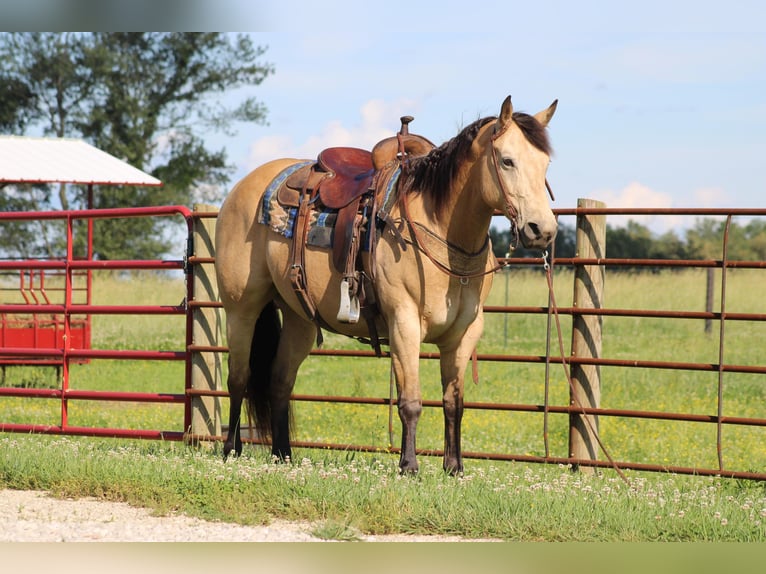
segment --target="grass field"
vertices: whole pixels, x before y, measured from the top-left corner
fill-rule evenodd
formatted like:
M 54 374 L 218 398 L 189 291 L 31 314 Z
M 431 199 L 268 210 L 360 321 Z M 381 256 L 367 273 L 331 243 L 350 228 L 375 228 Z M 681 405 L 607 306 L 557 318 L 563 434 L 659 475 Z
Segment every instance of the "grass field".
M 602 407 L 608 408 L 715 415 L 718 409 L 718 373 L 710 372 L 602 367 Z M 716 426 L 712 424 L 601 417 L 600 435 L 616 460 L 712 468 L 717 468 Z M 603 318 L 603 356 L 607 358 L 718 363 L 718 322 L 709 335 L 704 333 L 702 321 L 607 317 Z M 387 407 L 299 402 L 295 404 L 297 440 L 389 446 L 389 413 Z M 611 274 L 606 278 L 606 307 L 703 311 L 706 292 L 704 270 L 678 273 Z M 390 386 L 389 360 L 314 356 L 304 362 L 296 389 L 296 394 L 388 397 Z M 72 389 L 182 393 L 184 367 L 181 362 L 92 360 L 89 364 L 71 366 Z M 465 451 L 504 452 L 544 455 L 543 414 L 467 410 L 463 438 Z M 103 349 L 181 350 L 184 346 L 184 317 L 96 315 L 93 319 L 93 347 Z M 480 384 L 466 383 L 466 401 L 543 405 L 546 393 L 544 364 L 488 362 L 480 364 Z M 183 431 L 183 406 L 79 401 L 70 401 L 69 420 L 72 425 Z M 488 314 L 479 354 L 545 355 L 547 316 Z M 184 298 L 182 281 L 143 274 L 135 278 L 95 277 L 94 304 L 177 304 Z M 725 416 L 766 419 L 766 388 L 762 375 L 725 373 L 721 406 Z M 723 460 L 727 470 L 765 470 L 764 428 L 730 425 L 723 429 Z M 727 322 L 723 362 L 729 364 L 766 365 L 766 349 L 758 343 L 766 337 L 766 322 Z M 497 278 L 489 304 L 547 306 L 546 280 L 538 273 L 520 270 Z M 0 405 L 0 418 L 7 422 L 56 424 L 60 408 L 55 401 L 4 399 Z M 752 287 L 758 272 L 738 270 L 729 272 L 727 311 L 766 313 L 766 304 Z M 55 371 L 48 368 L 11 368 L 6 371 L 7 386 L 56 386 Z M 419 447 L 433 449 L 442 447 L 442 410 L 434 408 L 425 410 L 419 426 Z M 566 415 L 549 415 L 549 447 L 551 456 L 567 456 L 568 422 Z M 569 389 L 562 367 L 553 363 L 547 391 L 550 405 L 568 405 Z M 424 399 L 441 400 L 437 360 L 424 360 L 421 365 Z M 556 299 L 562 307 L 571 304 L 572 274 L 563 270 L 556 278 Z M 329 333 L 324 346 L 328 348 L 364 348 L 356 342 Z M 571 318 L 562 316 L 564 348 L 569 353 Z M 551 338 L 552 355 L 558 356 L 556 333 Z M 398 446 L 398 420 L 394 421 L 394 444 Z M 222 405 L 224 423 L 229 409 L 225 400 Z
M 288 488 L 311 508 L 272 508 L 258 496 L 246 508 L 262 508 L 267 515 L 321 519 L 370 532 L 397 531 L 452 532 L 515 539 L 653 540 L 658 539 L 764 540 L 763 518 L 766 511 L 761 485 L 736 481 L 633 474 L 628 488 L 608 470 L 595 477 L 573 476 L 567 469 L 469 460 L 462 480 L 442 482 L 439 460 L 421 457 L 421 479 L 403 483 L 407 495 L 398 490 L 394 455 L 358 455 L 309 450 L 295 453 L 301 463 L 287 467 L 272 467 L 262 449 L 246 449 L 247 456 L 234 464 L 220 465 L 219 457 L 178 446 L 121 441 L 4 435 L 0 461 L 0 485 L 53 489 L 70 495 L 82 482 L 82 493 L 114 489 L 103 496 L 197 513 L 236 516 L 238 521 L 265 519 L 261 514 L 231 514 L 232 502 L 223 509 L 196 510 L 183 493 L 152 492 L 160 487 L 136 486 L 160 471 L 148 462 L 138 462 L 147 452 L 185 469 L 172 489 L 189 488 L 187 473 L 218 473 L 212 483 L 194 482 L 206 505 L 218 495 L 252 490 L 236 483 L 238 479 L 272 483 L 275 490 Z M 716 425 L 601 417 L 600 434 L 615 460 L 717 468 Z M 718 410 L 717 373 L 615 368 L 602 368 L 602 407 L 712 415 Z M 706 335 L 700 320 L 666 320 L 605 317 L 604 322 L 604 357 L 718 363 L 718 324 Z M 704 310 L 705 271 L 607 275 L 605 298 L 607 307 L 688 310 Z M 387 407 L 296 403 L 296 440 L 387 446 L 389 413 Z M 315 356 L 306 361 L 299 377 L 296 393 L 388 397 L 389 361 Z M 79 389 L 183 393 L 183 363 L 94 360 L 72 367 L 71 387 Z M 543 414 L 469 410 L 464 417 L 464 450 L 544 455 Z M 183 348 L 183 317 L 93 317 L 93 348 L 174 350 Z M 111 402 L 69 401 L 70 425 L 183 431 L 183 407 Z M 480 384 L 466 383 L 466 401 L 542 404 L 546 393 L 543 365 L 490 362 L 480 364 Z M 177 304 L 184 296 L 183 282 L 176 278 L 110 275 L 95 278 L 94 303 Z M 490 315 L 478 353 L 545 354 L 545 315 Z M 722 456 L 727 470 L 766 470 L 765 429 L 745 426 L 724 426 Z M 764 376 L 725 373 L 722 408 L 725 416 L 766 418 Z M 766 365 L 765 323 L 728 321 L 723 359 L 726 364 Z M 497 277 L 489 304 L 548 305 L 543 274 L 526 270 Z M 1 398 L 0 422 L 57 424 L 60 406 L 54 400 Z M 756 292 L 757 271 L 729 271 L 727 311 L 766 313 L 766 303 Z M 359 480 L 365 492 L 377 492 L 370 505 L 405 504 L 423 488 L 447 494 L 447 502 L 432 501 L 434 517 L 422 506 L 409 520 L 398 514 L 387 522 L 360 499 Z M 49 387 L 57 385 L 53 369 L 13 368 L 6 371 L 5 386 Z M 522 515 L 508 531 L 475 524 L 451 525 L 443 516 L 467 509 L 455 506 L 462 495 L 476 496 L 476 522 L 505 524 Z M 419 448 L 442 448 L 442 416 L 439 409 L 425 409 L 419 428 Z M 110 475 L 86 478 L 78 468 L 86 465 L 90 474 L 99 460 L 111 467 L 121 451 L 139 476 L 122 479 Z M 551 456 L 567 455 L 567 416 L 551 415 L 548 430 Z M 552 365 L 548 392 L 551 405 L 567 405 L 570 395 L 561 365 Z M 437 361 L 422 361 L 423 396 L 431 401 L 440 399 Z M 556 298 L 560 306 L 571 305 L 572 274 L 564 269 L 555 275 Z M 628 527 L 612 515 L 630 511 L 646 524 Z M 359 346 L 351 341 L 329 334 L 326 347 Z M 582 516 L 581 502 L 602 504 L 597 516 Z M 573 534 L 570 519 L 590 523 L 590 532 Z M 562 317 L 565 352 L 569 351 L 571 319 Z M 88 462 L 67 460 L 67 451 L 88 451 Z M 542 518 L 561 521 L 561 528 L 532 522 L 539 510 Z M 305 501 L 304 488 L 325 499 L 324 505 Z M 17 453 L 26 450 L 45 454 L 45 464 Z M 346 497 L 359 509 L 349 514 L 340 510 Z M 330 491 L 323 491 L 332 475 L 344 475 Z M 399 424 L 394 415 L 394 444 L 398 444 Z M 715 498 L 694 510 L 706 495 Z M 498 501 L 511 492 L 513 502 Z M 735 518 L 726 501 L 737 507 Z M 225 422 L 228 404 L 222 407 Z

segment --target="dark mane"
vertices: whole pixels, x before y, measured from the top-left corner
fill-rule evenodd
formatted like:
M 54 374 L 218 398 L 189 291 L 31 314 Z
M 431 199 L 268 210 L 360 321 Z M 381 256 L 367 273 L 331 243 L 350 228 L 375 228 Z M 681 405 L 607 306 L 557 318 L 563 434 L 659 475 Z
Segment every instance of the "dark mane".
M 458 164 L 466 160 L 472 145 L 480 130 L 487 124 L 498 118 L 490 116 L 475 121 L 464 128 L 454 137 L 424 156 L 411 159 L 409 169 L 404 172 L 399 188 L 401 198 L 411 191 L 426 193 L 433 201 L 437 216 L 442 212 L 452 191 L 452 184 Z M 513 119 L 533 146 L 551 156 L 552 150 L 547 131 L 535 117 L 522 112 L 513 112 Z
M 487 117 L 473 122 L 460 131 L 457 136 L 447 141 L 424 156 L 411 159 L 409 169 L 404 171 L 399 189 L 401 198 L 411 192 L 421 192 L 433 198 L 436 215 L 441 213 L 451 192 L 451 188 L 457 166 L 467 158 L 472 144 L 483 126 L 497 118 Z

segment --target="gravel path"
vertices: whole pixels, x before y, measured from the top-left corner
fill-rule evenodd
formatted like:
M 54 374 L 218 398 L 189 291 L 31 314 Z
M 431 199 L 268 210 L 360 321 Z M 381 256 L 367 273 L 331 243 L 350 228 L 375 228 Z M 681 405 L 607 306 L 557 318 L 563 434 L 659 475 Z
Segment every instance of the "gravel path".
M 248 526 L 219 522 L 211 522 L 182 515 L 155 517 L 146 509 L 133 507 L 124 503 L 105 502 L 94 499 L 63 500 L 52 497 L 44 492 L 32 491 L 0 490 L 0 542 L 205 542 L 318 542 L 325 541 L 310 535 L 310 524 L 276 520 L 267 526 Z M 376 536 L 359 535 L 362 541 L 460 541 L 464 539 L 455 537 L 398 535 Z

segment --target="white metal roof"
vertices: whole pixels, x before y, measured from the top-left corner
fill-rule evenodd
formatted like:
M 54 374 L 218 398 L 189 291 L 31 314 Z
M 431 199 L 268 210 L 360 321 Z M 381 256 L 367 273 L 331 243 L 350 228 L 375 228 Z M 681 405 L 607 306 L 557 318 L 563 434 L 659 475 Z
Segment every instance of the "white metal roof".
M 67 138 L 43 138 L 19 136 L 0 136 L 0 182 L 27 183 L 64 183 L 121 185 L 161 186 L 162 182 L 125 162 L 80 140 Z

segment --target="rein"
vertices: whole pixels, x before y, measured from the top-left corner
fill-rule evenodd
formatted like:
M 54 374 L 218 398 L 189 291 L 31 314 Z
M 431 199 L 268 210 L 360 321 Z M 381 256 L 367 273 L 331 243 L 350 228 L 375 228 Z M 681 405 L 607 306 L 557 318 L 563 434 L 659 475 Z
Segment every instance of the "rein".
M 600 448 L 608 460 L 612 467 L 623 481 L 630 487 L 631 483 L 619 467 L 610 454 L 600 437 L 593 424 L 592 420 L 588 417 L 584 407 L 579 401 L 576 395 L 574 383 L 571 377 L 565 353 L 562 333 L 557 306 L 554 293 L 551 266 L 548 261 L 548 252 L 546 251 L 542 255 L 543 261 L 543 265 L 546 275 L 550 299 L 550 308 L 555 319 L 562 367 L 570 388 L 573 405 L 579 409 L 584 422 L 585 422 Z
M 403 196 L 402 200 L 404 215 L 406 221 L 410 229 L 417 246 L 437 268 L 451 277 L 459 279 L 461 284 L 465 285 L 469 279 L 481 277 L 494 273 L 508 265 L 504 263 L 499 263 L 491 269 L 475 273 L 461 273 L 454 270 L 437 260 L 436 258 L 427 247 L 418 229 L 418 224 L 414 223 L 410 215 L 407 198 Z M 446 241 L 424 227 L 425 230 L 433 237 L 447 246 L 448 250 L 457 249 Z M 480 253 L 488 248 L 489 242 L 487 241 L 482 249 Z

